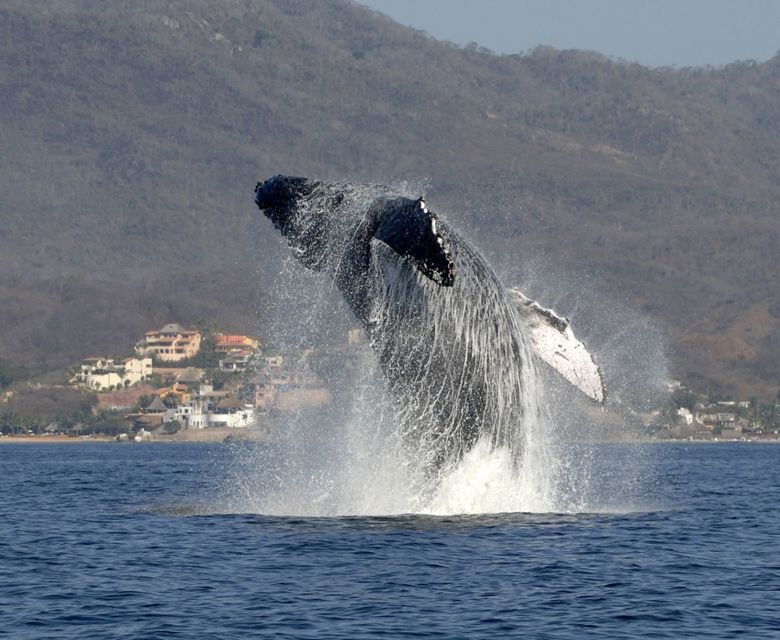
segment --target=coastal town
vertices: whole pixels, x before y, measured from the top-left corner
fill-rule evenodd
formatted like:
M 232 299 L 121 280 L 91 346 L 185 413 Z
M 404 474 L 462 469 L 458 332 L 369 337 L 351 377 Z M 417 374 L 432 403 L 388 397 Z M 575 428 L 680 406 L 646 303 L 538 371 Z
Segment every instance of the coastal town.
M 703 396 L 688 389 L 678 380 L 668 381 L 669 400 L 665 405 L 650 412 L 651 420 L 648 421 L 648 431 L 655 439 L 676 440 L 741 441 L 776 440 L 780 439 L 780 391 L 774 402 L 762 402 L 754 396 L 748 400 Z
M 73 366 L 60 384 L 31 383 L 13 386 L 0 394 L 0 427 L 4 436 L 78 438 L 111 437 L 121 441 L 180 440 L 213 440 L 238 435 L 251 437 L 260 435 L 270 423 L 291 412 L 329 405 L 332 400 L 331 392 L 309 365 L 313 350 L 304 350 L 292 356 L 265 352 L 259 338 L 253 336 L 194 329 L 172 323 L 146 333 L 132 348 L 132 354 L 122 357 L 92 355 Z M 68 398 L 54 414 L 36 406 L 35 397 L 48 394 Z M 353 330 L 344 338 L 344 350 L 359 348 L 360 341 Z M 75 396 L 84 400 L 71 411 Z
M 61 381 L 52 384 L 30 381 L 12 385 L 0 392 L 0 438 L 43 440 L 115 439 L 121 441 L 216 441 L 240 439 L 264 439 L 270 427 L 295 412 L 329 407 L 344 385 L 337 375 L 321 375 L 324 361 L 332 372 L 349 369 L 366 346 L 360 329 L 348 330 L 341 343 L 318 349 L 305 348 L 281 353 L 268 351 L 258 337 L 172 323 L 148 331 L 121 357 L 109 355 L 90 355 L 73 365 Z M 780 439 L 780 392 L 774 402 L 703 396 L 687 389 L 680 380 L 667 382 L 668 398 L 663 404 L 642 413 L 630 411 L 625 422 L 637 437 L 650 440 L 771 441 Z

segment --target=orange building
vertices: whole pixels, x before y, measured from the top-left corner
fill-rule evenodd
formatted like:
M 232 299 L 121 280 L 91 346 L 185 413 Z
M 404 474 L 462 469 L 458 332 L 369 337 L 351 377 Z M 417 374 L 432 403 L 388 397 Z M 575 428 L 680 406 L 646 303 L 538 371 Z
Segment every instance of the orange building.
M 259 348 L 260 342 L 258 338 L 242 335 L 226 334 L 218 333 L 214 335 L 215 345 L 215 351 L 224 353 L 243 352 L 248 350 L 255 351 Z
M 168 324 L 158 331 L 147 332 L 142 340 L 135 345 L 136 354 L 153 357 L 158 360 L 172 362 L 188 359 L 197 355 L 200 349 L 201 335 L 198 331 L 183 329 L 179 324 Z
M 175 383 L 171 386 L 158 389 L 153 392 L 155 396 L 162 399 L 171 398 L 178 404 L 185 404 L 190 401 L 191 393 L 189 387 L 183 384 Z

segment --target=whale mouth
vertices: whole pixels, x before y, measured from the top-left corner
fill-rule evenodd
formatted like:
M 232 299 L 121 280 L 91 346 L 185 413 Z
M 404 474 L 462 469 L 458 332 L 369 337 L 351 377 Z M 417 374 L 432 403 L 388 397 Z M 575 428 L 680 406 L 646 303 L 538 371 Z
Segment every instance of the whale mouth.
M 284 236 L 288 236 L 291 229 L 291 223 L 290 218 L 294 211 L 297 202 L 311 193 L 312 189 L 311 181 L 305 178 L 277 175 L 262 182 L 258 181 L 255 188 L 255 203 L 262 212 Z
M 272 184 L 273 178 L 262 182 L 258 181 L 255 187 L 255 203 L 259 208 L 264 210 L 270 207 L 271 205 Z
M 255 202 L 258 207 L 264 211 L 269 209 L 278 207 L 285 203 L 289 198 L 290 192 L 287 181 L 283 176 L 277 175 L 262 182 L 258 181 L 255 190 Z
M 255 204 L 287 240 L 296 258 L 307 267 L 318 269 L 329 238 L 327 216 L 340 206 L 344 198 L 343 194 L 331 194 L 305 215 L 299 209 L 301 203 L 312 197 L 323 183 L 306 178 L 277 175 L 255 185 Z M 372 237 L 383 242 L 399 255 L 410 260 L 423 275 L 442 287 L 453 287 L 456 280 L 456 269 L 451 246 L 446 233 L 436 214 L 428 209 L 423 197 L 414 200 L 400 197 L 391 200 L 381 199 L 389 207 L 379 217 L 375 211 L 372 215 Z
M 297 201 L 311 194 L 315 186 L 314 181 L 307 178 L 277 175 L 262 182 L 258 181 L 255 188 L 255 203 L 260 209 L 265 210 L 283 208 L 289 208 Z

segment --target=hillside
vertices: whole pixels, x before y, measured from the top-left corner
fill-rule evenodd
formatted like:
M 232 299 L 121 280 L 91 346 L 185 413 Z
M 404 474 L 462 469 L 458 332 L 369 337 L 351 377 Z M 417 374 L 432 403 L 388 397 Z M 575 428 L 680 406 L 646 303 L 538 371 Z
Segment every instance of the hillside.
M 585 52 L 539 49 L 522 56 L 502 56 L 440 42 L 347 1 L 245 0 L 216 4 L 203 0 L 108 4 L 96 0 L 6 1 L 0 5 L 0 139 L 4 153 L 0 154 L 0 357 L 38 370 L 59 367 L 88 354 L 123 350 L 149 327 L 171 321 L 216 320 L 225 327 L 261 332 L 281 252 L 277 238 L 257 218 L 250 198 L 256 178 L 283 173 L 384 182 L 410 181 L 425 188 L 430 204 L 467 229 L 499 266 L 531 280 L 533 295 L 555 294 L 559 308 L 577 319 L 576 278 L 598 283 L 598 297 L 639 309 L 656 320 L 671 337 L 675 373 L 700 388 L 775 396 L 780 377 L 780 55 L 763 64 L 739 63 L 716 69 L 650 69 Z M 576 274 L 573 286 L 560 288 L 529 272 Z

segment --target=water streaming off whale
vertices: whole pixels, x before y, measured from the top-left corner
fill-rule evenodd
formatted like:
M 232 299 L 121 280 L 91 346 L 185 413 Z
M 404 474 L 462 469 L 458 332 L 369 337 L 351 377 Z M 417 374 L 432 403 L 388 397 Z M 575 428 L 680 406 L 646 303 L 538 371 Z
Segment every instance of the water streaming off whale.
M 592 465 L 560 439 L 555 423 L 561 412 L 549 405 L 537 363 L 524 336 L 524 322 L 499 279 L 482 256 L 443 221 L 435 219 L 433 229 L 444 239 L 457 267 L 453 286 L 443 286 L 376 236 L 377 202 L 393 202 L 404 194 L 379 186 L 315 183 L 285 216 L 268 216 L 287 238 L 295 260 L 288 260 L 277 279 L 274 297 L 281 314 L 274 324 L 290 354 L 320 342 L 325 324 L 337 317 L 339 291 L 364 328 L 373 350 L 362 353 L 351 393 L 339 396 L 329 411 L 291 415 L 274 434 L 274 445 L 239 451 L 228 500 L 234 509 L 279 514 L 314 515 L 578 510 L 585 507 L 584 487 L 591 484 Z M 296 308 L 296 314 L 284 316 L 283 308 Z

